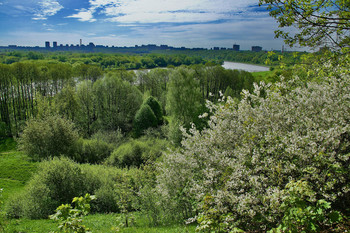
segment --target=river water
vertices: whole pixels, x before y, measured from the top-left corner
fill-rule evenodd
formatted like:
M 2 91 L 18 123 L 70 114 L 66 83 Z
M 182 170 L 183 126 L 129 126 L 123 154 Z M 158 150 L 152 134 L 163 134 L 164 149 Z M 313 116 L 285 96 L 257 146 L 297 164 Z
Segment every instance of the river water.
M 242 70 L 250 72 L 256 72 L 265 71 L 269 71 L 269 67 L 261 66 L 257 65 L 245 64 L 246 63 L 228 62 L 226 60 L 222 66 L 226 69 L 233 69 Z

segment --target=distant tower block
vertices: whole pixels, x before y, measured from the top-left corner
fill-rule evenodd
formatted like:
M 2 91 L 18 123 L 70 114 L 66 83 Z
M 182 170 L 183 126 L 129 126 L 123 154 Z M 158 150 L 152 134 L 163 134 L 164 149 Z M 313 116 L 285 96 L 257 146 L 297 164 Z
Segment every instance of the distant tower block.
M 82 46 L 82 39 L 80 39 L 80 46 Z
M 262 51 L 262 47 L 258 46 L 252 46 L 252 47 L 251 51 L 255 52 L 259 52 Z
M 55 40 L 53 43 L 53 47 L 56 48 L 57 46 L 57 42 Z
M 45 47 L 48 48 L 50 48 L 50 42 L 48 41 L 45 42 Z
M 234 44 L 233 47 L 234 52 L 235 51 L 239 51 L 240 49 L 240 45 Z

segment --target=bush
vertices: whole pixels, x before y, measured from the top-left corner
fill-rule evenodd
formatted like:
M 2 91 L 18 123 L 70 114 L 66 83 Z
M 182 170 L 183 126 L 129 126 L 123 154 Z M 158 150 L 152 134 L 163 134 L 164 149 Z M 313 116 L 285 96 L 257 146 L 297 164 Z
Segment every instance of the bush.
M 167 148 L 169 144 L 165 140 L 155 139 L 141 139 L 136 140 L 132 140 L 119 146 L 116 150 L 114 150 L 110 157 L 106 160 L 105 164 L 107 165 L 121 167 L 121 168 L 128 167 L 140 167 L 142 164 L 151 163 L 158 159 Z
M 80 139 L 78 145 L 79 143 L 79 151 L 77 156 L 76 159 L 77 162 L 94 164 L 99 163 L 103 161 L 108 157 L 109 157 L 111 153 L 113 150 L 113 146 L 104 141 L 93 139 L 92 140 Z
M 78 133 L 74 128 L 74 124 L 70 121 L 66 119 L 62 118 L 58 116 L 51 116 L 51 115 L 44 118 L 36 119 L 29 120 L 23 132 L 18 141 L 20 150 L 22 150 L 35 160 L 40 160 L 62 155 L 73 158 L 76 152 L 76 148 L 78 139 Z
M 87 188 L 85 184 L 86 176 L 78 165 L 66 158 L 55 158 L 51 160 L 42 162 L 39 166 L 38 171 L 32 178 L 26 186 L 24 192 L 18 196 L 10 199 L 6 208 L 10 217 L 25 217 L 34 219 L 41 218 L 45 218 L 54 211 L 57 206 L 64 203 L 70 202 L 74 197 L 83 195 L 86 191 Z
M 108 213 L 113 212 L 120 212 L 122 204 L 119 198 L 125 193 L 130 193 L 130 202 L 127 207 L 130 210 L 136 210 L 139 189 L 144 185 L 143 172 L 137 169 L 122 170 L 114 167 L 107 167 L 99 165 L 78 164 L 66 158 L 62 157 L 42 162 L 39 167 L 38 171 L 32 178 L 25 187 L 23 192 L 10 198 L 7 202 L 5 208 L 7 215 L 12 218 L 17 218 L 24 217 L 33 219 L 46 218 L 51 214 L 53 214 L 57 206 L 70 202 L 74 197 L 83 195 L 85 193 L 92 193 L 96 195 L 97 199 L 93 201 L 92 210 L 94 212 Z

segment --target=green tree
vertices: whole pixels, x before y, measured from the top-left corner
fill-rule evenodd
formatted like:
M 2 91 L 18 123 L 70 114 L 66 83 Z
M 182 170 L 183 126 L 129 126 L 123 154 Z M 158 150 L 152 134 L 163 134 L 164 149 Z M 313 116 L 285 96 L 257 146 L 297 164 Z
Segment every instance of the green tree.
M 97 80 L 93 85 L 94 91 L 94 96 L 96 105 L 97 113 L 97 122 L 99 127 L 104 130 L 116 130 L 119 128 L 123 130 L 124 132 L 129 131 L 132 127 L 132 122 L 137 111 L 142 103 L 142 95 L 139 90 L 128 82 L 124 81 L 120 78 L 114 75 L 108 75 L 102 79 Z
M 297 32 L 294 34 L 287 30 L 285 31 L 279 30 L 275 31 L 276 37 L 282 37 L 288 45 L 292 46 L 298 43 L 302 46 L 316 47 L 324 45 L 338 49 L 350 46 L 350 2 L 346 0 L 259 0 L 260 5 L 266 4 L 271 16 L 277 19 L 280 28 L 291 27 L 297 28 Z
M 150 96 L 144 101 L 144 105 L 145 104 L 149 105 L 153 112 L 156 117 L 158 125 L 162 123 L 163 119 L 163 114 L 161 106 L 157 100 L 152 96 Z
M 74 127 L 74 125 L 71 121 L 61 117 L 53 115 L 42 118 L 29 120 L 22 134 L 19 139 L 19 145 L 20 149 L 27 153 L 31 157 L 36 160 L 40 160 L 45 159 L 56 156 L 64 155 L 70 157 L 74 157 L 76 151 L 76 147 L 78 138 L 78 134 Z
M 84 134 L 89 135 L 91 135 L 92 131 L 91 127 L 96 117 L 95 116 L 94 94 L 93 89 L 93 85 L 91 80 L 87 80 L 80 82 L 77 87 L 76 98 L 78 106 L 76 114 L 77 114 L 76 119 L 77 124 Z
M 167 114 L 172 117 L 170 124 L 171 132 L 175 133 L 169 136 L 178 143 L 180 138 L 176 129 L 182 126 L 189 128 L 191 123 L 199 123 L 199 119 L 198 117 L 200 114 L 203 106 L 199 86 L 199 81 L 195 79 L 193 70 L 181 67 L 176 69 L 170 76 L 170 81 L 168 87 L 167 98 L 167 102 L 166 106 Z
M 140 108 L 137 112 L 135 116 L 134 123 L 133 123 L 135 135 L 137 137 L 141 136 L 142 132 L 146 129 L 152 127 L 156 127 L 158 122 L 156 116 L 149 105 L 145 103 L 143 104 L 142 104 Z
M 67 85 L 57 94 L 55 96 L 55 103 L 56 111 L 62 116 L 73 121 L 74 121 L 76 116 L 76 112 L 78 111 L 78 106 L 75 89 L 72 85 Z

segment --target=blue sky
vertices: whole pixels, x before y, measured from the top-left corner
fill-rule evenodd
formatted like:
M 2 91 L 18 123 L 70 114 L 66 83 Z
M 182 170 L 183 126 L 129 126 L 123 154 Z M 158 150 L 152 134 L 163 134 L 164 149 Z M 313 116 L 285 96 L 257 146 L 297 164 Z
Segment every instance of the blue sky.
M 27 46 L 44 46 L 45 41 L 56 41 L 60 44 L 78 44 L 81 38 L 84 44 L 91 42 L 97 44 L 121 46 L 130 46 L 146 44 L 166 44 L 172 46 L 201 47 L 210 48 L 215 46 L 222 47 L 231 47 L 235 43 L 241 45 L 241 49 L 249 49 L 253 45 L 258 45 L 267 50 L 274 49 L 281 49 L 283 42 L 279 39 L 274 39 L 274 32 L 277 28 L 277 24 L 264 9 L 258 6 L 258 0 L 43 0 L 39 1 L 29 0 L 0 0 L 0 45 L 5 46 L 12 44 Z

